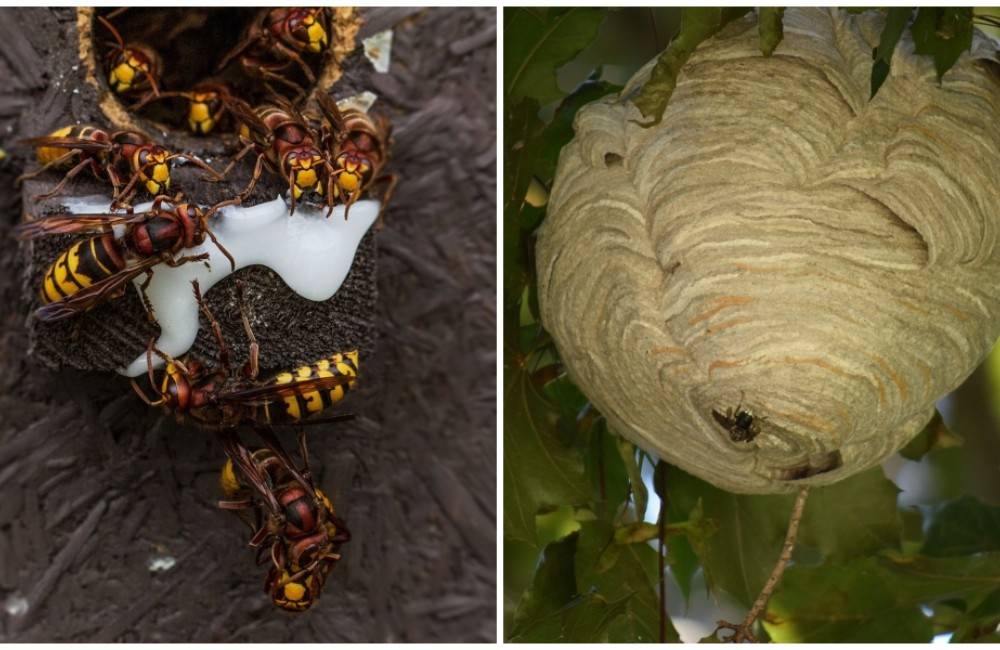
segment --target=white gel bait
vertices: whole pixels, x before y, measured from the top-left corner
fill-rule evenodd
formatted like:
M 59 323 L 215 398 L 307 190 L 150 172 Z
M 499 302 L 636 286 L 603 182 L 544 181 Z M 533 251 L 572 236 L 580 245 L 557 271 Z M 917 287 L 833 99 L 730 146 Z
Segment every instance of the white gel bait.
M 376 219 L 380 206 L 379 201 L 363 200 L 354 204 L 345 222 L 343 206 L 337 206 L 329 218 L 325 217 L 326 210 L 298 204 L 294 216 L 288 216 L 288 206 L 282 197 L 248 208 L 225 207 L 210 221 L 211 230 L 234 258 L 238 269 L 255 265 L 263 265 L 275 271 L 294 292 L 309 300 L 325 301 L 334 295 L 348 275 L 359 243 Z M 202 262 L 189 262 L 177 267 L 160 264 L 156 266 L 147 293 L 162 331 L 155 347 L 176 358 L 189 350 L 197 337 L 199 309 L 190 283 L 197 278 L 203 294 L 233 272 L 230 263 L 209 238 L 200 246 L 183 250 L 178 256 L 209 254 L 209 268 Z M 70 211 L 76 213 L 108 212 L 110 200 L 103 197 L 72 198 L 65 201 Z M 135 360 L 119 372 L 131 378 L 147 372 L 146 352 L 142 350 Z M 135 212 L 148 210 L 152 202 L 135 205 Z M 154 356 L 154 368 L 162 367 L 162 360 Z M 146 278 L 141 276 L 134 281 L 137 288 Z

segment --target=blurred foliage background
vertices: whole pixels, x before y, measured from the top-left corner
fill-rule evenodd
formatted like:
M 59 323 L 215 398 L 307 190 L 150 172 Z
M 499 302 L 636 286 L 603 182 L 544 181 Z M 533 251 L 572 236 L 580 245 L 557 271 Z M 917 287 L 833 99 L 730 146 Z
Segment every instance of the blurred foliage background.
M 778 559 L 793 496 L 743 496 L 721 491 L 654 458 L 618 437 L 566 376 L 551 340 L 539 322 L 534 274 L 534 231 L 544 218 L 546 199 L 562 146 L 572 138 L 572 120 L 580 106 L 616 91 L 643 64 L 682 41 L 677 35 L 698 27 L 708 35 L 727 19 L 721 10 L 668 8 L 506 8 L 504 15 L 504 636 L 507 641 L 696 641 L 712 633 L 717 619 L 740 620 Z M 1000 348 L 959 389 L 939 402 L 940 415 L 904 450 L 877 467 L 831 487 L 811 491 L 793 560 L 756 631 L 759 638 L 785 642 L 857 642 L 1000 641 Z M 873 93 L 884 78 L 899 36 L 908 28 L 943 75 L 967 44 L 973 24 L 996 38 L 997 9 L 884 9 L 887 27 L 873 55 Z M 776 35 L 772 16 L 770 28 L 761 28 L 763 50 Z M 672 84 L 668 74 L 657 82 L 668 99 Z

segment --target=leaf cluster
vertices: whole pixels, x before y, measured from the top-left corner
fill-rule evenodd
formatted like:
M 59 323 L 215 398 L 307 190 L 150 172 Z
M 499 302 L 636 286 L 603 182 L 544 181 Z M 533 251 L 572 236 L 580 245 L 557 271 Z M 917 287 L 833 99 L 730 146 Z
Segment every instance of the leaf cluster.
M 915 8 L 894 7 L 885 9 L 847 9 L 851 14 L 867 11 L 885 12 L 885 21 L 879 44 L 872 52 L 871 95 L 873 99 L 889 74 L 893 53 L 905 30 L 909 27 L 917 54 L 930 57 L 933 61 L 939 82 L 964 52 L 971 47 L 975 17 L 983 24 L 1000 24 L 988 16 L 975 16 L 972 8 L 950 7 L 929 7 Z M 651 119 L 641 125 L 648 127 L 660 123 L 675 88 L 681 69 L 699 45 L 718 33 L 730 23 L 746 15 L 751 8 L 722 8 L 695 7 L 684 9 L 679 32 L 659 57 L 648 80 L 633 101 L 644 117 Z M 761 52 L 770 57 L 783 39 L 783 8 L 764 7 L 757 10 Z

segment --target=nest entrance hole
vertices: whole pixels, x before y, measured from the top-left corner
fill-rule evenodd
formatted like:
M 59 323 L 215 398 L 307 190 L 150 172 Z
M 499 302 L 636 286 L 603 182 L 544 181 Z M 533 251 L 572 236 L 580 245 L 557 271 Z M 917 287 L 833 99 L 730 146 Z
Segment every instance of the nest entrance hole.
M 161 61 L 158 83 L 161 91 L 181 92 L 190 90 L 200 83 L 221 82 L 229 86 L 235 95 L 253 105 L 265 101 L 273 89 L 287 97 L 293 93 L 279 84 L 268 87 L 261 79 L 245 72 L 237 56 L 222 70 L 217 69 L 225 56 L 245 38 L 247 30 L 260 14 L 261 8 L 187 7 L 154 7 L 150 8 L 99 8 L 94 11 L 89 34 L 80 34 L 92 43 L 93 66 L 101 88 L 116 99 L 126 113 L 168 129 L 187 131 L 187 102 L 181 97 L 168 97 L 148 103 L 136 111 L 133 106 L 140 96 L 118 96 L 108 87 L 109 57 L 117 45 L 113 35 L 96 17 L 101 15 L 115 27 L 126 44 L 140 43 L 152 48 L 159 54 Z M 306 90 L 307 97 L 315 87 L 296 66 L 291 65 L 283 74 Z M 319 80 L 328 61 L 312 57 L 303 57 Z

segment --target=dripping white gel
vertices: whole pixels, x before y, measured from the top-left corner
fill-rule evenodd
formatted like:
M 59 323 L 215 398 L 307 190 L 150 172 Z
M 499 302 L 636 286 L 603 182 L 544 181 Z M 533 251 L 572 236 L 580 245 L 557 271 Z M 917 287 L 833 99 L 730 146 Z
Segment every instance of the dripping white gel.
M 310 301 L 326 301 L 338 291 L 351 267 L 358 245 L 377 217 L 380 205 L 376 200 L 361 200 L 351 207 L 349 220 L 344 221 L 344 206 L 337 206 L 327 219 L 325 206 L 319 209 L 300 204 L 290 218 L 286 201 L 279 197 L 274 200 L 247 208 L 239 207 L 224 207 L 209 224 L 214 234 L 235 259 L 237 269 L 255 265 L 263 265 L 275 271 L 293 291 Z M 209 238 L 202 245 L 181 251 L 179 257 L 209 253 L 208 266 L 201 262 L 189 262 L 177 267 L 160 264 L 155 266 L 152 280 L 146 291 L 161 330 L 155 347 L 176 358 L 189 350 L 197 337 L 199 312 L 190 281 L 197 279 L 203 294 L 233 272 L 230 263 Z M 110 200 L 103 196 L 65 199 L 66 207 L 73 213 L 108 213 Z M 134 362 L 118 371 L 131 378 L 147 372 L 146 351 L 141 351 Z M 148 210 L 152 202 L 135 205 L 135 212 Z M 154 368 L 162 367 L 162 360 L 154 356 Z M 144 281 L 145 275 L 133 281 L 137 287 Z M 120 237 L 124 229 L 116 229 L 115 234 Z

